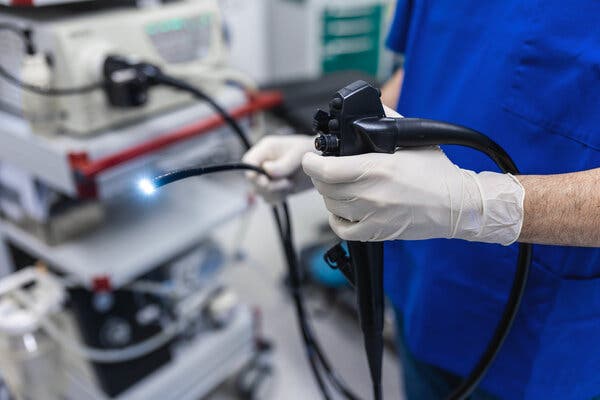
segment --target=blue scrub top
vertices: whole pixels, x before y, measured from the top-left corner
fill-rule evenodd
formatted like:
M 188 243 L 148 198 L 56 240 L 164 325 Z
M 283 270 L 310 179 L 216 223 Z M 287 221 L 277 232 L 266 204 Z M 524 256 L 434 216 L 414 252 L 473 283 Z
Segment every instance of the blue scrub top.
M 399 0 L 388 42 L 389 48 L 405 54 L 405 76 L 398 111 L 405 116 L 431 118 L 464 125 L 486 133 L 507 150 L 524 174 L 547 174 L 571 172 L 600 167 L 600 1 L 516 0 Z M 481 386 L 490 392 L 506 399 L 587 399 L 600 394 L 600 249 L 548 246 L 534 246 L 534 260 L 523 303 L 511 333 Z M 485 347 L 501 315 L 513 277 L 518 248 L 451 240 L 388 242 L 385 248 L 385 270 L 387 291 L 394 305 L 403 316 L 407 344 L 418 359 L 464 376 L 470 371 Z M 476 170 L 498 170 L 488 159 L 472 150 L 450 146 L 445 148 L 448 156 L 461 167 Z

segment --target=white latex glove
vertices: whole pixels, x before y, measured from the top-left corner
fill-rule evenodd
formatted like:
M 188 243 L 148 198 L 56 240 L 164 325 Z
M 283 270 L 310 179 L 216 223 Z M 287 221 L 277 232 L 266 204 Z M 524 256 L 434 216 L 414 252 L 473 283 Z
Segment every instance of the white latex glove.
M 288 194 L 297 192 L 308 188 L 312 186 L 310 179 L 303 171 L 301 167 L 302 157 L 309 152 L 316 152 L 314 145 L 314 137 L 303 135 L 273 135 L 264 137 L 245 154 L 242 161 L 253 165 L 260 166 L 274 179 L 270 180 L 265 176 L 251 172 L 247 173 L 248 178 L 252 181 L 258 194 L 271 203 L 275 203 L 284 199 Z
M 413 240 L 435 238 L 452 238 L 509 245 L 518 238 L 522 226 L 524 189 L 513 175 L 489 172 L 477 173 L 459 168 L 450 161 L 438 146 L 400 150 L 393 154 L 380 154 L 376 153 L 342 157 L 325 157 L 315 154 L 306 154 L 303 159 L 302 166 L 324 199 L 326 206 L 331 213 L 330 224 L 335 233 L 343 239 L 358 241 L 377 241 L 401 239 Z

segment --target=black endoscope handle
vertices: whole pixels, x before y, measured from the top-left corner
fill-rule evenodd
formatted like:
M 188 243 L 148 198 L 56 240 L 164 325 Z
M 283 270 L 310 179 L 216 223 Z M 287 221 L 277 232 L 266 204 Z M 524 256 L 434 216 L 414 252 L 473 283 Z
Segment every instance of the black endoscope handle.
M 374 400 L 382 400 L 381 379 L 383 347 L 384 303 L 383 280 L 383 242 L 364 242 L 349 241 L 348 246 L 351 262 L 351 274 L 346 269 L 342 271 L 354 285 L 357 303 L 357 309 L 364 340 L 365 349 L 373 386 Z M 314 117 L 314 129 L 318 136 L 315 141 L 315 147 L 325 156 L 349 156 L 377 152 L 381 152 L 379 147 L 368 146 L 357 132 L 355 125 L 356 121 L 363 118 L 384 118 L 385 114 L 380 99 L 381 91 L 362 81 L 357 81 L 339 90 L 332 99 L 329 105 L 329 112 L 319 110 Z

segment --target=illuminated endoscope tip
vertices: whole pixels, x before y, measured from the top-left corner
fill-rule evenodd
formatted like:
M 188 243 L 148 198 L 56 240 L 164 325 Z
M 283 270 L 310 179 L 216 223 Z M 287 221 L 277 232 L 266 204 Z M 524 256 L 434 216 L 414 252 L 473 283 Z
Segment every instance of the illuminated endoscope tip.
M 151 195 L 156 192 L 156 187 L 154 184 L 150 179 L 144 178 L 145 179 L 141 179 L 138 183 L 138 187 L 142 193 L 143 192 L 146 195 Z

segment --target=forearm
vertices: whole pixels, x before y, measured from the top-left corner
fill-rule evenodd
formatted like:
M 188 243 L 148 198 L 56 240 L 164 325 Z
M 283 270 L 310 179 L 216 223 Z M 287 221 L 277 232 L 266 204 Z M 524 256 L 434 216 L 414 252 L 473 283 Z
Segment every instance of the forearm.
M 398 102 L 402 86 L 404 76 L 404 72 L 402 68 L 399 68 L 385 84 L 381 88 L 381 102 L 390 108 L 395 110 Z
M 517 177 L 525 189 L 523 226 L 518 240 L 521 242 L 558 245 L 600 247 L 600 168 L 592 170 L 568 174 L 539 176 L 535 175 L 523 175 Z

